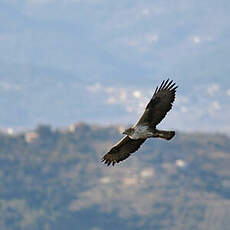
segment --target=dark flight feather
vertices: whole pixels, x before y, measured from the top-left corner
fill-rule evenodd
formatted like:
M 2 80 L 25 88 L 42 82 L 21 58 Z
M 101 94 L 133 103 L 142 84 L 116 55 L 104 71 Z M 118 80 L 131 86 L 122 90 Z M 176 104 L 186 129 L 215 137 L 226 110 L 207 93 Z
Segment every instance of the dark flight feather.
M 163 81 L 158 89 L 158 87 L 157 87 L 153 96 L 149 103 L 147 105 L 145 111 L 138 122 L 137 125 L 147 124 L 152 126 L 153 128 L 157 126 L 163 119 L 166 115 L 168 111 L 172 108 L 172 103 L 174 102 L 175 98 L 176 88 L 179 87 L 175 85 L 172 80 L 169 83 L 169 78 L 167 81 Z
M 102 158 L 102 162 L 103 162 L 109 166 L 112 162 L 112 165 L 126 159 L 127 158 L 134 152 L 138 150 L 141 145 L 142 144 L 143 144 L 146 139 L 140 139 L 136 140 L 129 138 L 126 134 L 126 136 L 122 138 L 119 142 L 115 144 L 107 154 Z

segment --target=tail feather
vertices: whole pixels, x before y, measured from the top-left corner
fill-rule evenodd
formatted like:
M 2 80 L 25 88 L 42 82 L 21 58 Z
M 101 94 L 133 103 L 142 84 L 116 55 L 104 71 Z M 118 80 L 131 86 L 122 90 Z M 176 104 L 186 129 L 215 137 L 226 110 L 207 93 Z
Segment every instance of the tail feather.
M 157 137 L 168 140 L 171 140 L 175 135 L 175 131 L 171 131 L 157 130 Z

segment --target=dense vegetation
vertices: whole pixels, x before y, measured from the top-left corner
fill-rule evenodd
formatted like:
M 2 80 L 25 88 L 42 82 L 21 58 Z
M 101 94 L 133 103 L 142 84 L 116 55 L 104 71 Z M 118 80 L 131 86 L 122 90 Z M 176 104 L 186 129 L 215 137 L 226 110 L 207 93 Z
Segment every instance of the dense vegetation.
M 229 229 L 230 223 L 230 138 L 224 135 L 204 134 L 195 133 L 191 134 L 178 133 L 175 139 L 169 142 L 162 140 L 148 140 L 141 149 L 127 160 L 114 167 L 107 167 L 100 163 L 100 159 L 110 146 L 121 137 L 118 127 L 101 127 L 79 124 L 70 130 L 53 130 L 50 126 L 40 125 L 35 131 L 12 135 L 0 134 L 0 229 L 15 230 L 48 230 L 52 229 L 59 230 L 88 229 L 92 230 L 113 229 L 153 229 L 186 230 L 199 229 L 210 230 Z

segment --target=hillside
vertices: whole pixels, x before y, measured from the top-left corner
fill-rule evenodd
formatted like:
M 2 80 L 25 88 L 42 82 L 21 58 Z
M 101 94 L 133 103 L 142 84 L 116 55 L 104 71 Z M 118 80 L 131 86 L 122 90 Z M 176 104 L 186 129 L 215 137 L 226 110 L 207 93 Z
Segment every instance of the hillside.
M 182 133 L 178 132 L 176 137 L 170 142 L 159 140 L 148 140 L 141 149 L 127 160 L 114 167 L 107 167 L 100 163 L 101 156 L 121 137 L 118 127 L 100 127 L 79 123 L 70 129 L 62 130 L 58 129 L 54 130 L 49 126 L 43 125 L 38 126 L 34 131 L 13 135 L 0 134 L 0 179 L 1 183 L 0 196 L 0 229 L 15 230 L 36 230 L 40 229 L 49 230 L 53 229 L 58 230 L 70 229 L 91 230 L 119 229 L 130 230 L 140 229 L 189 230 L 195 229 L 212 230 L 229 230 L 230 218 L 230 138 L 220 134 Z

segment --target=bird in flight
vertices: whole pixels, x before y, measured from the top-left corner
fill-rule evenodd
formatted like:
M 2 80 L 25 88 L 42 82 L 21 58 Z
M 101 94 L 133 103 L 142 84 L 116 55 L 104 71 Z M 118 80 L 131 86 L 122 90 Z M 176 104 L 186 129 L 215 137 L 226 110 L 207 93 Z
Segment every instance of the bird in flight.
M 161 138 L 167 140 L 172 139 L 175 135 L 175 131 L 170 131 L 158 130 L 156 127 L 163 119 L 166 115 L 168 111 L 172 108 L 172 103 L 174 102 L 176 90 L 178 86 L 173 81 L 168 79 L 163 81 L 159 87 L 157 87 L 151 99 L 147 105 L 144 112 L 136 124 L 129 128 L 124 131 L 123 134 L 127 134 L 121 140 L 112 147 L 108 153 L 103 156 L 102 161 L 109 166 L 111 163 L 113 166 L 117 163 L 126 159 L 133 153 L 138 150 L 140 146 L 144 143 L 147 138 Z

